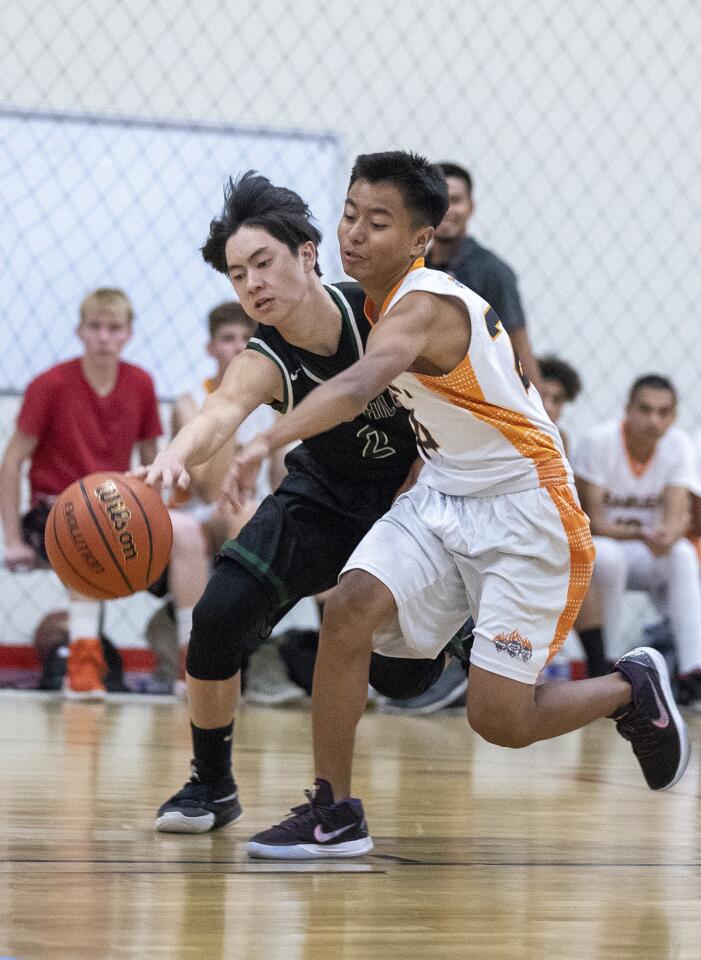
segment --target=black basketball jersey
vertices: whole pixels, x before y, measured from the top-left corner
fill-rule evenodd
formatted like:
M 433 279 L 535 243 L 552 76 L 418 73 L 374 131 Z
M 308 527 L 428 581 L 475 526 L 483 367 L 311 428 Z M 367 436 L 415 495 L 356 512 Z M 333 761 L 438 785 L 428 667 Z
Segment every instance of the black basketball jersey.
M 389 390 L 385 390 L 357 417 L 316 436 L 305 439 L 302 444 L 313 456 L 316 461 L 338 472 L 355 476 L 389 475 L 400 483 L 417 455 L 415 436 L 409 423 L 407 411 L 397 406 Z M 288 343 L 274 327 L 259 324 L 247 347 L 260 353 L 275 362 L 281 372 L 284 388 L 283 401 L 272 403 L 273 408 L 285 414 L 299 403 L 319 384 L 346 369 L 363 356 L 371 327 L 364 313 L 364 293 L 358 283 L 342 282 L 324 286 L 340 310 L 342 321 L 338 351 L 332 356 L 320 356 Z

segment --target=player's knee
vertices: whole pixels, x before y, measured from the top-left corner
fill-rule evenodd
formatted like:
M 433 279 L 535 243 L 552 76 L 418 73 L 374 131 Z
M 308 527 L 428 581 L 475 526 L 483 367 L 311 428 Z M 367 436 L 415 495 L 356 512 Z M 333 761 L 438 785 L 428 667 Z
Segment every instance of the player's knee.
M 257 581 L 233 561 L 224 560 L 214 572 L 202 597 L 193 609 L 193 623 L 187 658 L 187 670 L 190 675 L 199 680 L 222 680 L 230 678 L 240 670 L 244 641 L 254 626 L 264 620 L 267 613 L 267 603 L 263 589 Z
M 324 643 L 338 642 L 344 644 L 344 649 L 350 652 L 356 648 L 365 648 L 371 643 L 372 633 L 383 617 L 382 591 L 387 589 L 373 577 L 363 571 L 352 571 L 341 578 L 338 586 L 330 595 L 324 607 L 323 624 Z
M 470 704 L 469 691 L 468 689 L 468 720 L 473 730 L 481 737 L 488 742 L 498 746 L 516 749 L 522 748 L 534 742 L 534 738 L 530 734 L 529 726 L 524 720 L 503 710 L 497 711 L 493 706 L 489 708 Z
M 358 617 L 353 603 L 349 604 L 345 602 L 343 596 L 335 592 L 326 603 L 324 607 L 320 644 L 337 646 L 339 654 L 352 655 L 369 646 L 371 639 L 363 628 L 362 617 Z
M 242 658 L 242 640 L 239 630 L 234 626 L 235 620 L 232 612 L 227 606 L 212 602 L 206 592 L 193 609 L 193 618 L 192 629 L 187 656 L 187 670 L 190 675 L 199 680 L 222 680 L 230 678 L 240 670 Z

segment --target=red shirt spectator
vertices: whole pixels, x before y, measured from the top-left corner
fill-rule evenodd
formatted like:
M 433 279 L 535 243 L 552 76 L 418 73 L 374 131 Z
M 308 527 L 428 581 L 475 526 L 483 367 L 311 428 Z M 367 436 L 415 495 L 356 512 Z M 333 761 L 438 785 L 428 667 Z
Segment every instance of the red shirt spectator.
M 32 507 L 48 496 L 55 496 L 77 479 L 91 473 L 104 470 L 125 471 L 129 469 L 133 444 L 160 436 L 162 431 L 153 381 L 147 372 L 134 365 L 120 360 L 114 389 L 105 396 L 98 394 L 85 377 L 79 359 L 75 358 L 54 367 L 37 376 L 27 387 L 16 425 L 24 434 L 37 438 L 38 442 L 31 459 L 30 480 Z

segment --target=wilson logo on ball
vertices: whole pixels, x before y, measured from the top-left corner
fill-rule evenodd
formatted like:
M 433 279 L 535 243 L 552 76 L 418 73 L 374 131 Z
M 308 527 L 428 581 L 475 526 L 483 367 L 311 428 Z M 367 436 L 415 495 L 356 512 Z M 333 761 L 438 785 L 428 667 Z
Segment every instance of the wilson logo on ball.
M 134 542 L 132 534 L 126 529 L 132 515 L 114 482 L 111 479 L 95 488 L 95 493 L 102 505 L 120 542 L 124 558 L 128 562 L 136 558 L 138 554 L 138 550 Z
M 167 565 L 172 544 L 172 527 L 168 511 L 157 491 L 135 478 L 105 472 L 93 474 L 72 484 L 58 496 L 48 516 L 45 533 L 46 550 L 53 568 L 64 583 L 79 593 L 98 599 L 109 599 L 126 596 L 145 589 L 159 578 Z

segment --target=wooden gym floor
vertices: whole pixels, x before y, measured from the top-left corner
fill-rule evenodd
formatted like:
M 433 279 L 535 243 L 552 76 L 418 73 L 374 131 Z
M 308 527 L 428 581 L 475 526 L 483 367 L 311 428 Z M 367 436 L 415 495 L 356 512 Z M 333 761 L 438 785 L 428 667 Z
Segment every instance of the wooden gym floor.
M 363 860 L 281 865 L 247 860 L 244 847 L 247 837 L 281 817 L 310 783 L 309 710 L 244 707 L 237 723 L 237 777 L 246 815 L 235 825 L 202 837 L 155 834 L 151 826 L 155 810 L 186 778 L 190 753 L 186 707 L 128 696 L 103 704 L 65 703 L 53 695 L 8 693 L 1 694 L 0 861 L 0 957 L 21 960 L 127 960 L 419 960 L 441 958 L 468 960 L 697 960 L 701 955 L 701 846 L 699 840 L 699 763 L 695 755 L 682 782 L 666 795 L 648 791 L 629 748 L 606 720 L 569 736 L 513 753 L 479 741 L 458 712 L 423 718 L 366 714 L 359 730 L 355 789 L 363 797 L 376 847 Z M 701 732 L 701 715 L 688 715 L 694 741 Z

